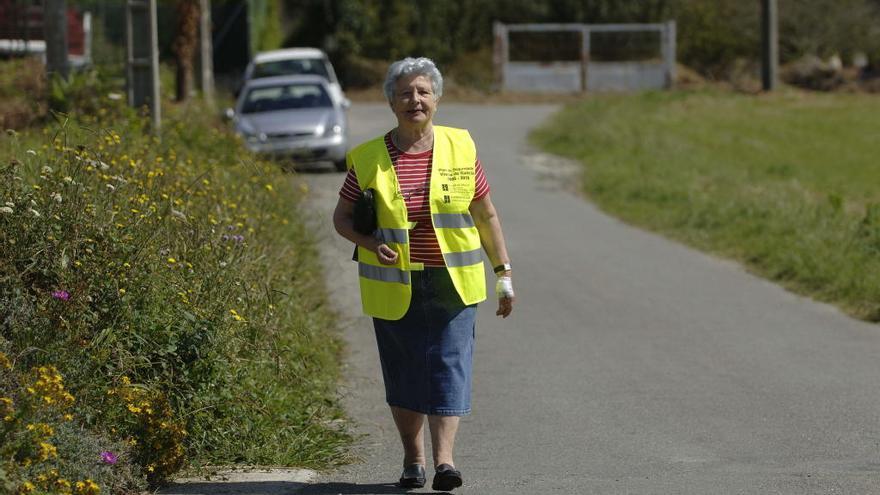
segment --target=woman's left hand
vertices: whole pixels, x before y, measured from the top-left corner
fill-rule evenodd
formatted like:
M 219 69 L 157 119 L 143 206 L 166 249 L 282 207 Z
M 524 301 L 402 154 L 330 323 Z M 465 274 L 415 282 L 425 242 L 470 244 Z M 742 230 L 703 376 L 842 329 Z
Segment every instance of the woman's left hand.
M 515 301 L 515 297 L 503 297 L 499 299 L 498 308 L 496 312 L 496 315 L 506 318 L 511 314 L 514 301 Z
M 506 318 L 511 314 L 513 305 L 515 301 L 515 295 L 513 290 L 511 276 L 508 274 L 499 277 L 496 284 L 496 294 L 498 298 L 498 308 L 496 312 L 496 315 Z

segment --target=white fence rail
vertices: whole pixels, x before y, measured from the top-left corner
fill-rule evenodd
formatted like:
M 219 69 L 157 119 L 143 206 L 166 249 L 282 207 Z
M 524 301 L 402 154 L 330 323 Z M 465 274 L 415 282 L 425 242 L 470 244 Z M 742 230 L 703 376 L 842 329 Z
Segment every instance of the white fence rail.
M 675 78 L 676 50 L 676 26 L 674 20 L 661 24 L 516 24 L 506 25 L 498 22 L 494 26 L 495 49 L 494 54 L 496 81 L 501 89 L 514 91 L 539 92 L 629 91 L 670 88 Z M 580 33 L 579 60 L 510 61 L 510 33 Z M 604 61 L 592 60 L 592 35 L 596 33 L 647 33 L 659 33 L 659 47 L 657 55 L 646 60 L 622 61 Z

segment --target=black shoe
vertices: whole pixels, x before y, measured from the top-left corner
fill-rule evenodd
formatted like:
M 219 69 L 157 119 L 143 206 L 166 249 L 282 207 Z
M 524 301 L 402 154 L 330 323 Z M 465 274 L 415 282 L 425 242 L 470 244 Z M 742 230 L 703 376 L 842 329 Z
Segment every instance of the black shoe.
M 425 468 L 420 464 L 411 464 L 405 467 L 399 481 L 399 486 L 403 488 L 422 488 L 426 482 Z
M 437 466 L 435 475 L 432 484 L 432 489 L 439 491 L 450 491 L 457 487 L 462 486 L 463 481 L 461 473 L 452 466 L 448 464 L 442 464 Z

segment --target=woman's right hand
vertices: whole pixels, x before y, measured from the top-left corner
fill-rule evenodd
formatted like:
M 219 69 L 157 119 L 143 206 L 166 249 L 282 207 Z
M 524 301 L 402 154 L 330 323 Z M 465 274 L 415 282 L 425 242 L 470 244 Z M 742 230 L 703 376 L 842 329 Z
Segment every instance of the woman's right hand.
M 398 259 L 398 253 L 391 248 L 385 243 L 380 243 L 376 248 L 375 252 L 376 252 L 379 262 L 385 265 L 392 265 L 396 263 Z

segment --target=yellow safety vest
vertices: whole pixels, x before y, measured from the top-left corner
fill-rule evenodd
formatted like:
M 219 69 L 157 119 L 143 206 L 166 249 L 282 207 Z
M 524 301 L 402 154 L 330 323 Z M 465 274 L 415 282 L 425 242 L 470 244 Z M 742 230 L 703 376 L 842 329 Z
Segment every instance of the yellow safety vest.
M 476 148 L 467 130 L 434 126 L 434 141 L 429 200 L 432 221 L 446 266 L 455 287 L 464 304 L 470 305 L 487 299 L 480 238 L 468 209 L 475 192 L 475 172 Z M 382 265 L 374 252 L 362 247 L 358 247 L 359 278 L 363 310 L 366 314 L 382 319 L 397 320 L 403 317 L 409 307 L 412 293 L 410 271 L 423 269 L 422 263 L 413 263 L 410 259 L 409 231 L 415 224 L 408 221 L 406 205 L 382 135 L 362 144 L 350 151 L 347 157 L 349 167 L 354 168 L 361 190 L 374 188 L 377 214 L 377 236 L 398 253 L 398 262 L 393 265 Z

